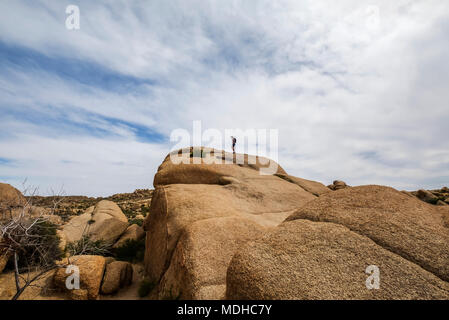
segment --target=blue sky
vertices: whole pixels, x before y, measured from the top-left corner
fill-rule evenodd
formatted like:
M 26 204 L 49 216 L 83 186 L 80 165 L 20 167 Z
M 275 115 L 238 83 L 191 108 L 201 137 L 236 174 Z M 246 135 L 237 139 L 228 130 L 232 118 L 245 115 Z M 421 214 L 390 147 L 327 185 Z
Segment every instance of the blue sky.
M 192 121 L 201 119 L 204 129 L 279 129 L 279 162 L 290 174 L 328 184 L 335 179 L 341 179 L 352 185 L 385 184 L 401 189 L 436 188 L 449 184 L 449 66 L 448 62 L 449 3 L 445 1 L 375 0 L 368 5 L 357 0 L 327 1 L 266 0 L 246 1 L 73 1 L 45 1 L 5 0 L 0 2 L 0 180 L 20 188 L 24 178 L 44 195 L 62 187 L 67 194 L 104 195 L 151 187 L 157 167 L 171 148 L 170 133 L 177 128 L 192 129 Z M 70 4 L 79 5 L 81 21 L 80 30 L 67 30 L 65 7 Z

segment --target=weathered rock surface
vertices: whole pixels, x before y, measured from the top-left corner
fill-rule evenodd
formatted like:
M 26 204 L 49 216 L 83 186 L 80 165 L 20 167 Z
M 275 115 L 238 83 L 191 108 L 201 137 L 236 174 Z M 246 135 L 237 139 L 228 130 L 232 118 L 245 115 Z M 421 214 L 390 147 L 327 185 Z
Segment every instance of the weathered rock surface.
M 78 266 L 80 278 L 80 290 L 87 290 L 89 300 L 96 300 L 98 297 L 106 265 L 105 258 L 101 256 L 84 255 L 82 256 L 74 256 L 69 259 L 64 259 L 63 263 Z M 69 293 L 72 290 L 68 290 L 66 286 L 66 278 L 72 274 L 66 274 L 66 268 L 58 268 L 54 276 L 53 281 L 55 286 Z
M 435 299 L 449 299 L 449 232 L 448 225 L 449 209 L 433 206 L 389 187 L 377 186 L 363 186 L 349 188 L 323 195 L 300 208 L 269 234 L 261 239 L 248 243 L 235 254 L 229 267 L 227 278 L 227 298 L 232 299 Z M 379 266 L 381 281 L 380 290 L 368 290 L 364 284 L 368 275 L 364 272 L 369 265 Z
M 266 228 L 259 225 L 250 220 L 239 217 L 224 217 L 222 218 L 205 219 L 193 223 L 186 228 L 178 242 L 169 267 L 162 278 L 160 287 L 159 298 L 164 299 L 168 292 L 179 294 L 182 299 L 224 299 L 225 295 L 226 272 L 228 264 L 238 247 L 248 241 L 256 239 L 266 232 Z
M 93 241 L 102 240 L 113 243 L 117 240 L 128 227 L 128 220 L 119 207 L 114 202 L 106 200 L 101 200 L 95 207 L 91 207 L 82 215 L 73 217 L 62 229 L 66 236 L 67 242 L 79 241 L 83 235 L 88 235 Z
M 136 224 L 133 224 L 127 228 L 118 241 L 114 244 L 113 248 L 117 248 L 122 246 L 129 240 L 134 240 L 136 241 L 142 239 L 145 235 L 145 233 L 142 227 L 141 227 Z
M 319 182 L 304 179 L 284 174 L 277 174 L 275 175 L 285 180 L 298 185 L 306 191 L 318 196 L 325 194 L 331 191 L 330 188 L 327 187 L 323 184 Z
M 189 149 L 184 159 L 190 163 L 173 164 L 168 156 L 161 165 L 154 179 L 155 189 L 150 209 L 151 214 L 145 219 L 144 228 L 147 232 L 145 263 L 146 271 L 150 279 L 158 284 L 159 297 L 169 295 L 182 298 L 203 299 L 219 299 L 223 297 L 225 285 L 225 272 L 235 247 L 249 239 L 246 233 L 254 237 L 265 232 L 265 227 L 274 227 L 280 223 L 297 208 L 309 201 L 313 200 L 317 197 L 298 185 L 287 181 L 273 174 L 286 174 L 284 170 L 273 161 L 246 155 L 238 155 L 216 151 L 213 158 L 201 158 L 200 148 Z M 210 242 L 212 248 L 207 250 L 204 239 Z M 209 163 L 214 159 L 228 163 Z
M 227 299 L 449 299 L 449 284 L 438 277 L 406 259 L 384 248 L 365 236 L 359 234 L 339 224 L 299 219 L 285 222 L 261 239 L 249 242 L 237 251 L 230 264 L 227 275 Z M 368 276 L 365 272 L 370 265 L 378 266 L 380 273 L 379 289 L 368 289 L 366 284 Z
M 445 280 L 449 281 L 449 230 L 444 225 L 442 213 L 433 206 L 407 196 L 393 188 L 381 186 L 359 186 L 323 196 L 314 201 L 309 203 L 290 216 L 287 220 L 304 219 L 342 224 L 355 232 L 368 237 L 383 247 L 417 264 Z
M 119 261 L 115 261 L 107 264 L 101 289 L 101 294 L 111 294 L 116 293 L 119 289 L 127 286 L 132 283 L 133 275 L 133 270 L 132 265 L 128 262 Z

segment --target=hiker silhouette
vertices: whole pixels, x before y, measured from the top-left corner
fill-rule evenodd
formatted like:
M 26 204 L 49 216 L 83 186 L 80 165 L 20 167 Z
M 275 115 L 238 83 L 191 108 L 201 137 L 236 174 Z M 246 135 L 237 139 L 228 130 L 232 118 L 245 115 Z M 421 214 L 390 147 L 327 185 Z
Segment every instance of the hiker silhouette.
M 234 154 L 235 152 L 235 147 L 237 139 L 235 137 L 231 136 L 232 142 L 232 148 Z

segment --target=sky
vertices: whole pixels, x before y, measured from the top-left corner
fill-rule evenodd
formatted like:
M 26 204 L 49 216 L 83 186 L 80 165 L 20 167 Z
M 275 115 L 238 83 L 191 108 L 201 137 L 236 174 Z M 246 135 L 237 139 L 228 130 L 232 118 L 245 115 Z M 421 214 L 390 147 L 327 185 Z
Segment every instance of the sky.
M 249 1 L 195 0 L 149 1 L 1 0 L 0 5 L 0 180 L 23 190 L 23 184 L 39 188 L 39 193 L 45 195 L 61 189 L 68 195 L 104 196 L 152 187 L 153 177 L 163 159 L 176 144 L 169 138 L 174 129 L 192 130 L 193 121 L 201 121 L 202 129 L 278 130 L 277 162 L 290 174 L 328 184 L 339 178 L 350 185 L 383 184 L 402 190 L 431 189 L 449 186 L 449 0 L 373 0 L 369 1 L 349 0 L 259 0 Z M 80 28 L 68 30 L 66 7 L 74 4 L 80 9 Z M 230 141 L 224 136 L 225 148 L 230 151 Z M 238 139 L 237 151 L 243 151 L 243 143 Z

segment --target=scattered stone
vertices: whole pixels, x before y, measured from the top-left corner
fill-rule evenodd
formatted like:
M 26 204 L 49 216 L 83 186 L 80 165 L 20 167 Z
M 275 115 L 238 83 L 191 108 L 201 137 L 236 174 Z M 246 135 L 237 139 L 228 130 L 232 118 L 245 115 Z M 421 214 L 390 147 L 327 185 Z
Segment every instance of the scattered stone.
M 344 189 L 348 187 L 349 187 L 344 181 L 336 180 L 330 185 L 326 187 L 328 187 L 328 188 L 335 191 L 337 190 Z
M 421 189 L 416 192 L 416 196 L 421 200 L 428 203 L 432 204 L 436 204 L 438 200 L 438 199 L 434 194 L 429 191 Z

